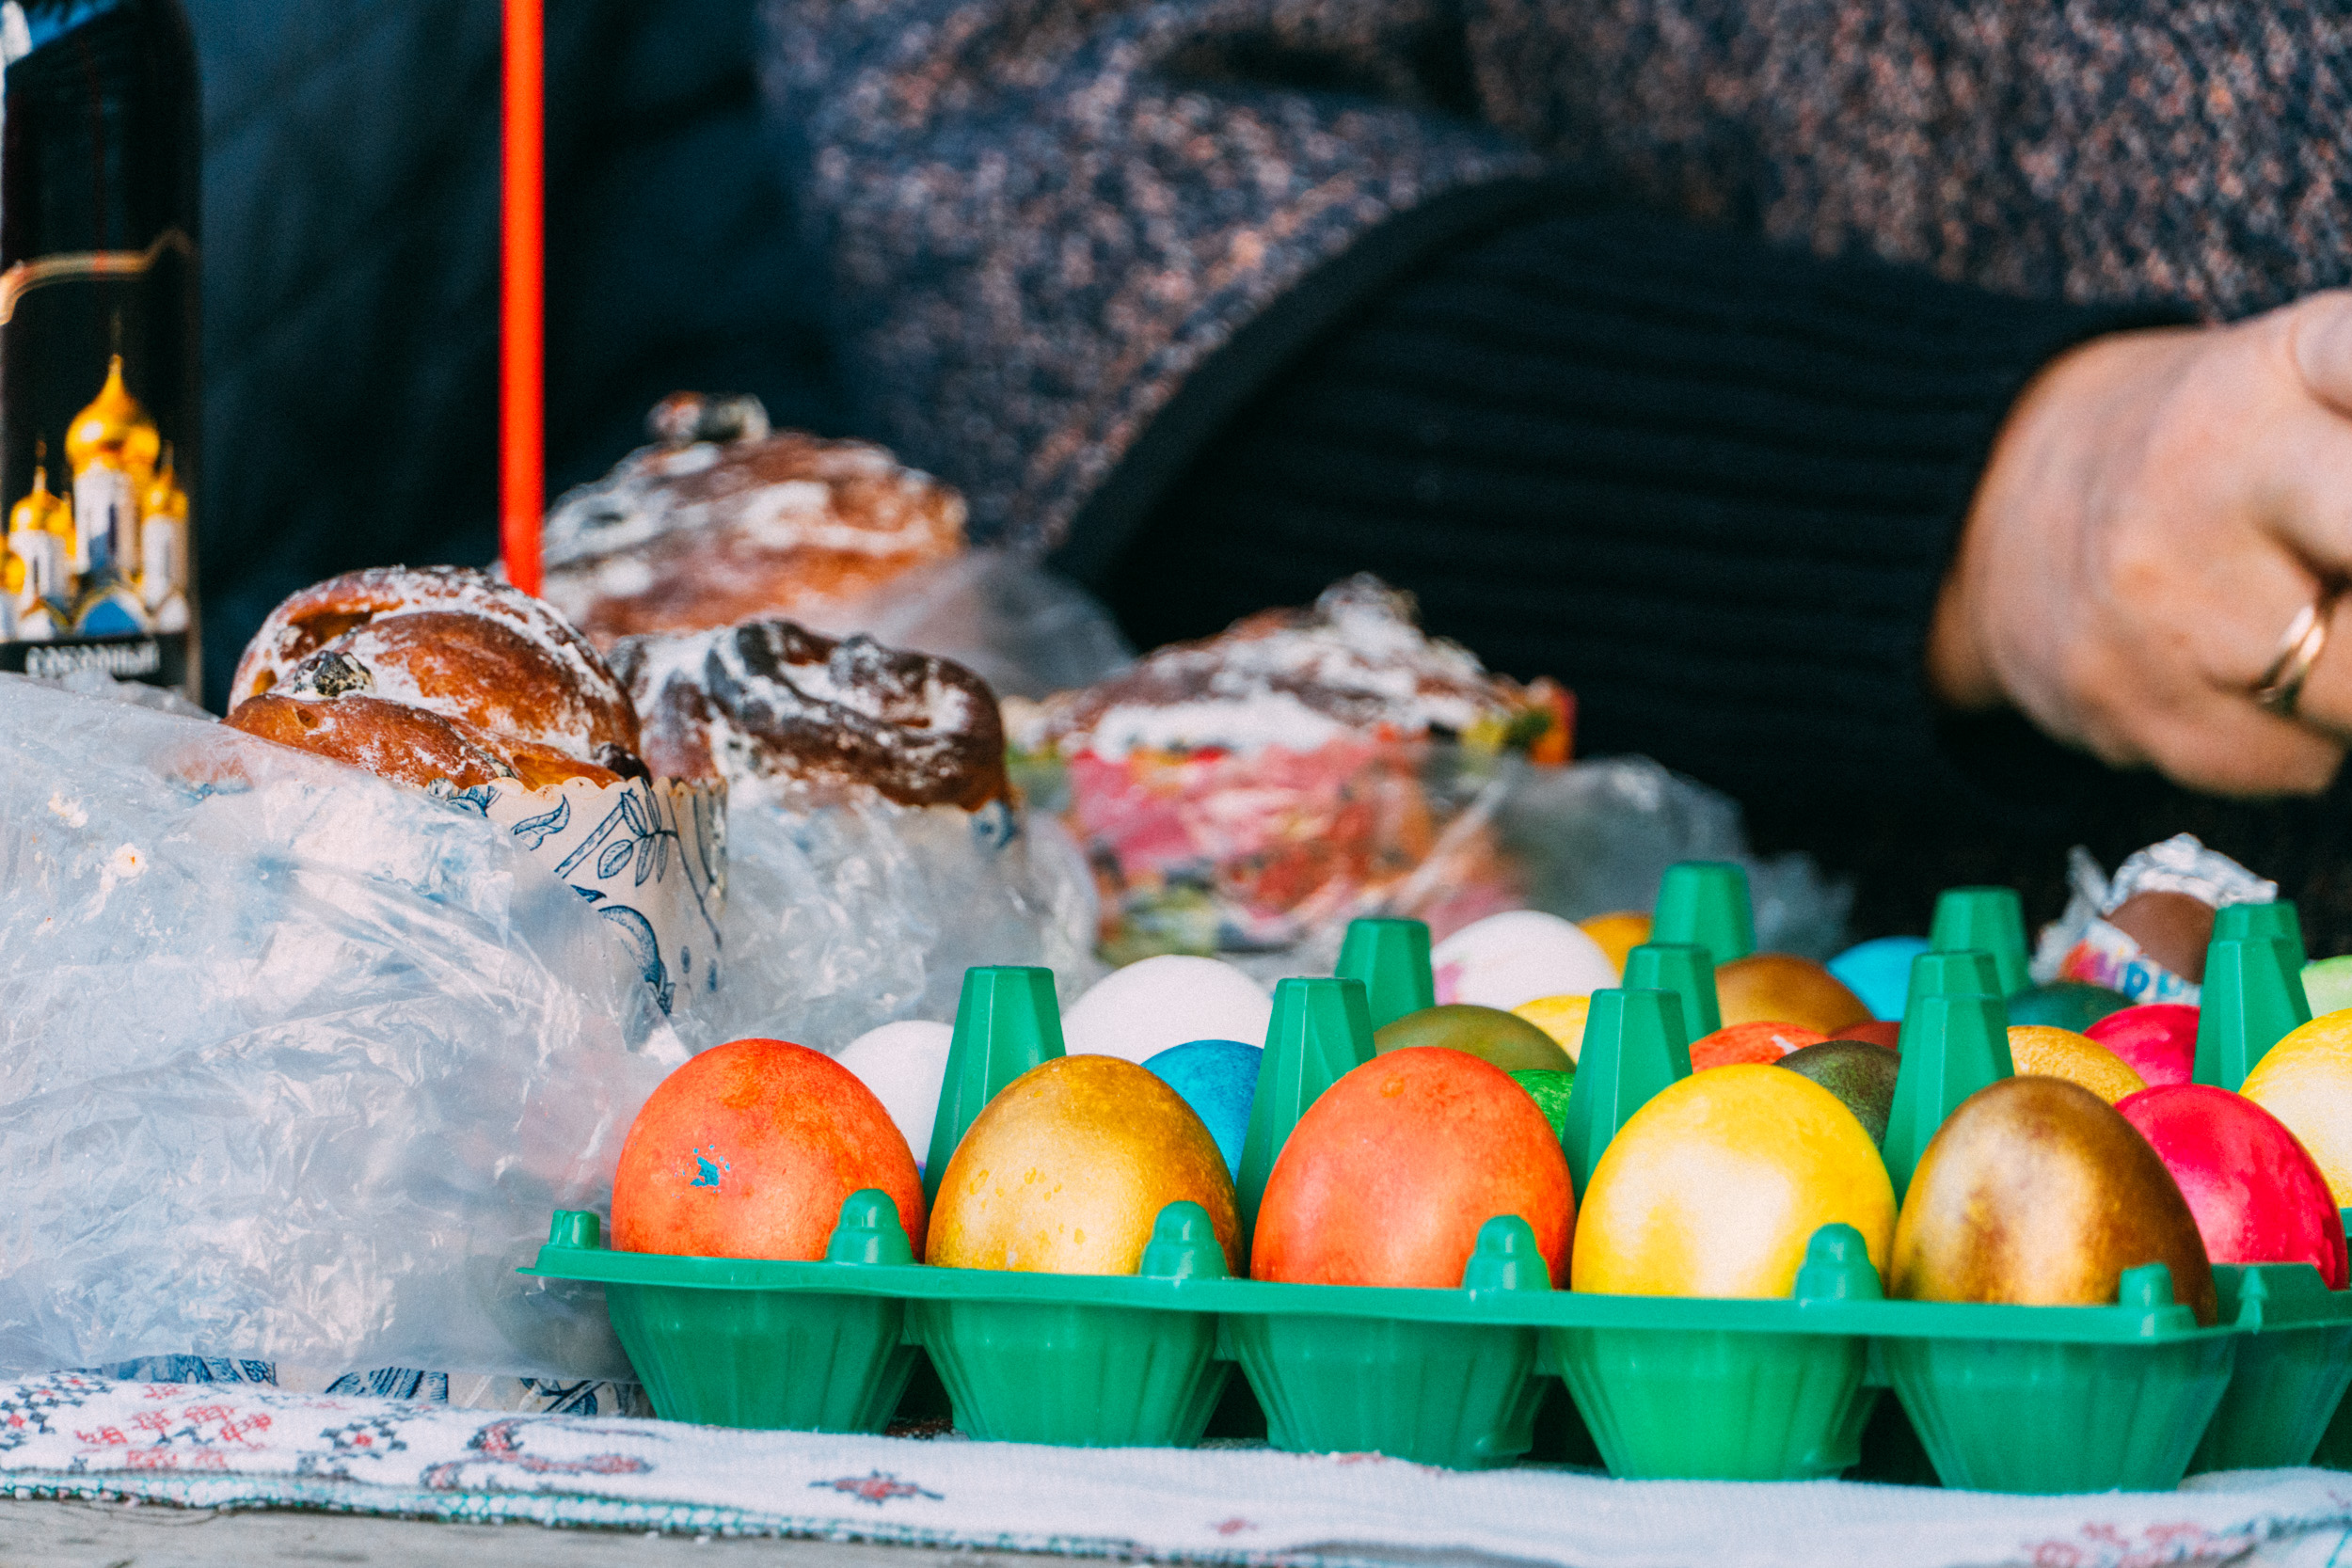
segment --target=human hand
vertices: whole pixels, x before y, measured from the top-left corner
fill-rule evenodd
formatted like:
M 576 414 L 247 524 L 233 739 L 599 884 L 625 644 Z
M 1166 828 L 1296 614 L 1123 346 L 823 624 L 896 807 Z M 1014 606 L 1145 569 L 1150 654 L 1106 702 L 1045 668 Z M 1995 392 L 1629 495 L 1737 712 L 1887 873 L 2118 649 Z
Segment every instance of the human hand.
M 2352 293 L 2335 291 L 2233 325 L 2136 330 L 2091 341 L 2052 361 L 2012 408 L 1973 500 L 1959 552 L 1940 596 L 1927 651 L 1930 683 L 1940 699 L 1964 710 L 2013 705 L 2047 733 L 2119 767 L 2150 766 L 2192 789 L 2236 796 L 2317 793 L 2334 778 L 2352 732 L 2352 598 L 2331 609 L 2332 639 L 2313 667 L 2291 718 L 2265 709 L 2251 694 L 2280 657 L 2280 638 L 2301 610 L 2352 578 Z

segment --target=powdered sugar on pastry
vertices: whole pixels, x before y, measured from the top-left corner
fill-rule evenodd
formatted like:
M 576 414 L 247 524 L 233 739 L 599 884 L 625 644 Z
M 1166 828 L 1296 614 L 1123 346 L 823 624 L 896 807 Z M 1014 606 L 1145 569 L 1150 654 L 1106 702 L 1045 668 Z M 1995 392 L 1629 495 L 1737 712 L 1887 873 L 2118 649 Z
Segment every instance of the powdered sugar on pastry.
M 710 400 L 679 393 L 657 408 L 651 421 L 664 440 L 626 457 L 606 478 L 561 497 L 548 517 L 544 546 L 547 597 L 602 644 L 623 636 L 698 630 L 861 596 L 914 566 L 960 553 L 966 510 L 959 494 L 871 444 L 770 431 L 755 399 Z
M 1016 740 L 1024 748 L 1119 758 L 1137 750 L 1178 751 L 1216 749 L 1247 754 L 1272 746 L 1307 752 L 1342 736 L 1384 730 L 1407 738 L 1436 733 L 1460 734 L 1507 719 L 1528 700 L 1518 684 L 1489 673 L 1466 648 L 1419 630 L 1410 597 L 1360 575 L 1327 589 L 1311 609 L 1270 610 L 1246 618 L 1216 638 L 1164 647 L 1093 687 L 1025 708 Z
M 626 639 L 615 647 L 612 661 L 640 703 L 647 763 L 659 773 L 675 777 L 723 776 L 736 788 L 779 784 L 818 800 L 848 790 L 869 789 L 904 805 L 956 805 L 971 811 L 1007 795 L 1002 728 L 994 697 L 977 676 L 947 660 L 885 648 L 863 636 L 836 641 L 785 621 L 768 620 L 683 637 Z
M 405 613 L 440 611 L 489 619 L 532 646 L 544 662 L 557 668 L 583 703 L 605 714 L 628 710 L 627 695 L 593 645 L 551 607 L 475 569 L 450 566 L 393 567 L 365 569 L 330 578 L 294 594 L 273 610 L 247 646 L 231 681 L 230 705 L 276 687 L 304 659 L 334 641 L 385 617 Z

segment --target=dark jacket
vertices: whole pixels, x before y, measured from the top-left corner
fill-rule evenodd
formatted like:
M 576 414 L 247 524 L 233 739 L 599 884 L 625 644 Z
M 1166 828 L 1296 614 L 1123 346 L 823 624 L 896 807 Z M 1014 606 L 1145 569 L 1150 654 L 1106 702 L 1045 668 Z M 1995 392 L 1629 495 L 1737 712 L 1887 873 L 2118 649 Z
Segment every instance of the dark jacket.
M 2352 266 L 2345 83 L 2352 54 L 2335 8 L 2308 1 L 2217 7 L 2199 0 L 2093 0 L 2061 7 L 1973 0 L 768 0 L 768 94 L 797 148 L 792 179 L 831 264 L 860 422 L 968 489 L 980 525 L 1058 545 L 1161 410 L 1209 358 L 1311 294 L 1312 321 L 1271 326 L 1285 347 L 1490 209 L 1514 179 L 1565 166 L 1613 185 L 1650 207 L 1831 254 L 1864 252 L 1990 288 L 2082 302 L 2171 297 L 2216 315 L 2248 312 L 2344 279 Z M 1346 275 L 1302 293 L 1301 281 L 1337 260 Z

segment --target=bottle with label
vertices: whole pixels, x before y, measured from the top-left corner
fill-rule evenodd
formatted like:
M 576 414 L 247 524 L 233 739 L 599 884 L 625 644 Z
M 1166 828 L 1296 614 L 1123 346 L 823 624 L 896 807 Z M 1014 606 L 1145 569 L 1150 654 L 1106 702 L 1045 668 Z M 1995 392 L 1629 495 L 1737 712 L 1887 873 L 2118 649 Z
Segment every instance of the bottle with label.
M 55 677 L 90 667 L 201 699 L 190 496 L 199 462 L 198 213 L 199 164 L 198 82 L 191 32 L 177 0 L 0 0 L 0 671 Z

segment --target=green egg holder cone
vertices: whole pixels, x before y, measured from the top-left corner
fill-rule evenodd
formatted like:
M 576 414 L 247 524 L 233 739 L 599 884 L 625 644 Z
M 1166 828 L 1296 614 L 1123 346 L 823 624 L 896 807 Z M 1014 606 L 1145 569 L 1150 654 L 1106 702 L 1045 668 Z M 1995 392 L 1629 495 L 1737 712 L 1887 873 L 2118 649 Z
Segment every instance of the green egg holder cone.
M 1855 1465 L 1872 1409 L 1891 1387 L 1944 1484 L 2020 1494 L 2172 1489 L 2188 1470 L 2291 1465 L 2352 1454 L 2352 1415 L 2329 1427 L 2352 1374 L 2352 1291 L 2328 1291 L 2308 1265 L 2216 1268 L 2221 1323 L 2200 1328 L 2160 1264 L 2125 1271 L 2113 1306 L 2044 1307 L 1885 1300 L 1858 1232 L 1834 1225 L 1814 1235 L 1789 1297 L 1771 1300 L 1612 1295 L 1552 1289 L 1525 1222 L 1501 1215 L 1483 1226 L 1460 1288 L 1450 1290 L 1290 1284 L 1231 1277 L 1206 1212 L 1187 1202 L 1163 1210 L 1136 1275 L 1072 1275 L 917 1265 L 889 1198 L 868 1190 L 848 1200 L 822 1261 L 773 1261 L 610 1251 L 594 1213 L 559 1212 L 529 1275 L 602 1284 L 621 1343 L 663 1418 L 722 1426 L 876 1433 L 891 1420 L 920 1353 L 939 1370 L 961 1431 L 976 1438 L 1075 1446 L 1190 1446 L 1200 1441 L 1237 1365 L 1266 1416 L 1270 1445 L 1289 1451 L 1368 1451 L 1462 1470 L 1513 1464 L 1533 1447 L 1534 1417 L 1553 1379 L 1564 1381 L 1610 1473 L 1626 1479 L 1796 1480 L 1835 1476 Z M 1365 984 L 1357 977 L 1283 981 L 1279 989 L 1238 1188 L 1249 1214 L 1292 1125 L 1326 1086 L 1372 1055 Z M 1689 1070 L 1680 998 L 1671 990 L 1598 991 L 1568 1117 L 1583 1171 L 1646 1098 Z M 1061 1051 L 1047 973 L 977 969 L 968 974 L 932 1155 L 938 1166 L 997 1086 Z M 1903 1042 L 1915 1144 L 1965 1095 L 2010 1069 L 1989 961 L 1941 953 L 1914 980 L 1955 1000 L 1924 1010 Z M 1417 947 L 1384 931 L 1384 962 Z

